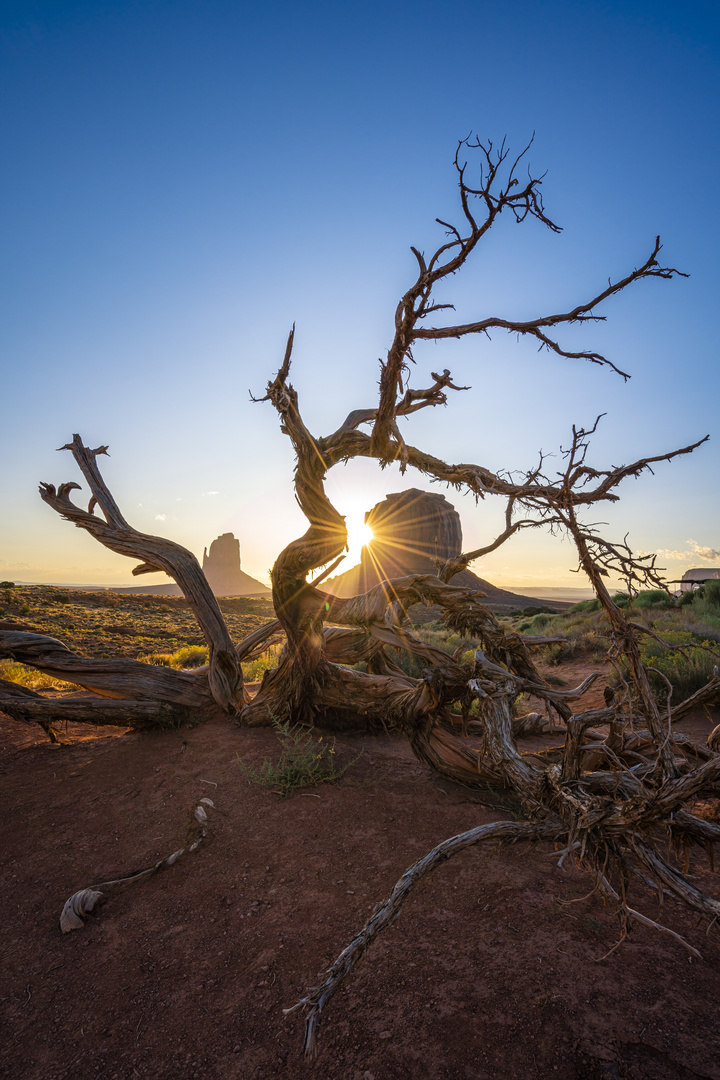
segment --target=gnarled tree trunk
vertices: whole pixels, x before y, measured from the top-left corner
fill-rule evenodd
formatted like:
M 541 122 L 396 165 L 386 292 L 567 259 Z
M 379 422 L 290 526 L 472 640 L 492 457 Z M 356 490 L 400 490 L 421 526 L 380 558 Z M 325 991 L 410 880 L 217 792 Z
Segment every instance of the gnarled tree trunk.
M 283 363 L 262 400 L 271 402 L 296 453 L 295 492 L 309 529 L 280 553 L 271 572 L 276 620 L 234 646 L 216 601 L 194 556 L 176 543 L 137 532 L 127 523 L 99 472 L 97 460 L 108 448 L 88 449 L 77 434 L 68 446 L 93 495 L 86 512 L 69 500 L 76 483 L 40 486 L 47 505 L 115 551 L 141 560 L 133 574 L 163 570 L 177 582 L 190 603 L 207 642 L 210 662 L 194 672 L 180 672 L 127 660 L 95 660 L 78 657 L 52 637 L 0 630 L 0 653 L 74 683 L 96 696 L 56 703 L 0 682 L 0 708 L 18 719 L 40 723 L 52 737 L 52 721 L 60 716 L 144 725 L 221 710 L 250 727 L 279 720 L 337 730 L 402 732 L 421 761 L 450 779 L 469 785 L 493 783 L 512 790 L 522 806 L 525 820 L 484 827 L 446 841 L 403 875 L 390 897 L 337 960 L 324 984 L 297 1003 L 308 1010 L 306 1050 L 314 1050 L 320 1012 L 375 935 L 393 920 L 414 883 L 446 857 L 486 838 L 554 840 L 589 873 L 595 887 L 618 911 L 623 937 L 635 920 L 672 934 L 628 905 L 628 883 L 634 875 L 718 924 L 720 904 L 689 883 L 660 850 L 665 831 L 675 844 L 707 846 L 720 839 L 720 828 L 691 814 L 687 802 L 701 793 L 720 794 L 720 756 L 716 737 L 702 755 L 672 728 L 688 705 L 660 710 L 643 664 L 639 641 L 646 628 L 630 622 L 612 599 L 602 577 L 612 570 L 630 585 L 663 585 L 652 557 L 636 558 L 625 544 L 611 544 L 581 522 L 583 508 L 618 499 L 617 485 L 660 461 L 693 451 L 702 442 L 612 469 L 595 469 L 585 462 L 592 429 L 575 428 L 562 472 L 548 478 L 541 463 L 520 476 L 494 472 L 478 464 L 449 464 L 403 441 L 397 419 L 446 402 L 448 391 L 458 391 L 446 369 L 421 391 L 406 387 L 416 342 L 486 334 L 493 327 L 528 336 L 558 355 L 618 369 L 600 353 L 566 351 L 555 337 L 558 327 L 597 318 L 602 302 L 643 278 L 672 278 L 679 272 L 659 264 L 660 239 L 640 268 L 567 311 L 522 321 L 490 316 L 462 325 L 429 326 L 427 319 L 450 305 L 435 303 L 433 288 L 460 268 L 504 212 L 521 221 L 530 215 L 555 230 L 542 205 L 538 177 L 520 183 L 505 147 L 463 142 L 455 158 L 463 219 L 429 259 L 413 248 L 419 274 L 397 305 L 394 336 L 382 367 L 377 407 L 354 410 L 329 437 L 313 437 L 301 419 L 297 395 L 289 380 L 294 331 L 290 334 Z M 484 499 L 492 495 L 506 499 L 505 529 L 482 548 L 452 557 L 437 567 L 437 574 L 386 580 L 363 595 L 341 600 L 322 590 L 322 581 L 337 565 L 348 541 L 345 523 L 324 492 L 328 470 L 357 456 L 395 463 Z M 606 614 L 613 641 L 612 659 L 627 658 L 631 681 L 600 710 L 577 707 L 591 680 L 568 692 L 547 685 L 532 660 L 532 642 L 502 626 L 475 591 L 451 584 L 456 574 L 524 529 L 543 526 L 566 532 L 576 545 L 580 567 L 587 575 Z M 438 606 L 448 630 L 471 636 L 480 644 L 470 665 L 415 638 L 406 613 L 415 602 Z M 552 706 L 560 719 L 565 742 L 542 754 L 522 754 L 517 743 L 524 733 L 537 730 L 536 719 L 514 720 L 511 707 L 520 693 L 530 693 Z M 267 673 L 252 701 L 243 686 L 241 662 L 282 631 L 286 642 L 277 667 Z M 463 736 L 474 703 L 484 736 L 483 753 L 470 752 Z M 425 666 L 421 678 L 410 678 L 395 663 L 399 650 L 412 654 Z M 484 168 L 477 187 L 468 183 L 464 149 L 480 155 Z M 720 700 L 720 679 L 717 675 L 695 697 L 695 703 Z

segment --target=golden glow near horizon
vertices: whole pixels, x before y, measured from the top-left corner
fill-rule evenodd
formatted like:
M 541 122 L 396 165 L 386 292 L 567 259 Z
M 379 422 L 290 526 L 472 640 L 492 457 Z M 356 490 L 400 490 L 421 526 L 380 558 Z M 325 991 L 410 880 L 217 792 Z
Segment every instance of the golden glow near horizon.
M 357 513 L 347 513 L 346 518 L 348 549 L 343 562 L 333 574 L 341 574 L 358 564 L 361 560 L 362 549 L 372 541 L 373 537 L 372 529 L 364 521 L 364 510 Z

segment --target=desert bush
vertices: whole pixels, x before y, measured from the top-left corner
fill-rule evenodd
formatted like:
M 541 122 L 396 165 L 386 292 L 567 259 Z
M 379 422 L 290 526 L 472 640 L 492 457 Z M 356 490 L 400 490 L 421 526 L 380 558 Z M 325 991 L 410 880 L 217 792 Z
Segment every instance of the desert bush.
M 571 659 L 575 656 L 578 650 L 576 642 L 572 641 L 568 641 L 564 643 L 556 643 L 549 646 L 543 651 L 542 657 L 545 662 L 554 665 L 558 665 L 564 661 Z
M 678 616 L 682 611 L 681 624 L 689 629 L 697 636 L 720 642 L 720 605 L 717 605 L 713 593 L 708 597 L 704 589 L 697 591 L 694 595 L 694 600 L 678 609 Z
M 332 782 L 340 778 L 354 762 L 358 760 L 362 752 L 339 769 L 335 762 L 335 739 L 324 740 L 322 735 L 316 743 L 309 729 L 299 726 L 292 726 L 289 721 L 282 723 L 275 719 L 272 724 L 280 739 L 282 748 L 279 759 L 274 762 L 267 758 L 260 767 L 249 766 L 237 755 L 238 765 L 248 782 L 273 789 L 283 796 L 289 795 L 300 788 Z
M 173 660 L 173 654 L 169 653 L 156 653 L 144 655 L 139 658 L 141 662 L 154 665 L 155 666 L 170 667 L 174 667 Z
M 645 590 L 638 593 L 632 600 L 632 606 L 641 610 L 657 609 L 674 607 L 675 603 L 674 598 L 661 589 L 656 590 Z
M 249 682 L 259 681 L 263 676 L 265 671 L 269 669 L 277 666 L 278 662 L 283 647 L 282 643 L 271 646 L 262 656 L 242 664 L 243 677 L 244 681 Z
M 601 606 L 600 601 L 596 598 L 579 602 L 571 608 L 571 613 L 577 613 L 594 612 L 600 610 Z
M 415 655 L 404 650 L 399 650 L 391 649 L 389 651 L 393 661 L 405 674 L 412 678 L 417 679 L 421 678 L 424 670 L 426 666 L 420 658 Z
M 207 646 L 191 645 L 178 649 L 173 655 L 175 662 L 173 666 L 181 668 L 195 668 L 200 667 L 207 663 L 209 656 Z
M 208 662 L 208 647 L 197 645 L 183 646 L 172 653 L 154 653 L 140 657 L 140 661 L 157 666 L 170 667 L 178 669 L 196 668 L 202 666 Z
M 712 675 L 714 666 L 718 663 L 718 657 L 705 650 L 716 644 L 708 640 L 702 640 L 684 628 L 674 629 L 664 626 L 656 628 L 666 645 L 652 638 L 644 637 L 641 646 L 642 661 L 648 669 L 648 677 L 654 691 L 662 701 L 667 701 L 668 691 L 663 675 L 673 685 L 672 704 L 678 704 L 703 687 Z M 681 652 L 666 646 L 689 645 Z M 626 678 L 628 673 L 624 670 Z
M 535 634 L 545 629 L 557 616 L 544 613 L 539 613 L 532 618 L 523 622 L 518 626 L 518 630 L 523 633 Z
M 703 600 L 705 604 L 720 611 L 720 578 L 706 582 L 703 589 Z
M 715 629 L 720 629 L 720 580 L 713 580 L 705 583 L 695 596 L 693 607 L 693 613 L 698 620 L 703 620 Z

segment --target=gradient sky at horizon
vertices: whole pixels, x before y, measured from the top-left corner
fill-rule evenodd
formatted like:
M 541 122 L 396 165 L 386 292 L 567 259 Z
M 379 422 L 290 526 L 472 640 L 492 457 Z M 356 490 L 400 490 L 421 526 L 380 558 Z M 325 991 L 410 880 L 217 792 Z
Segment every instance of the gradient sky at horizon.
M 711 441 L 692 455 L 622 485 L 621 502 L 600 512 L 608 534 L 644 551 L 659 550 L 670 579 L 690 566 L 720 564 L 717 303 L 720 288 L 717 198 L 720 11 L 716 3 L 615 2 L 419 3 L 232 3 L 221 0 L 134 0 L 67 2 L 5 0 L 0 6 L 0 125 L 5 165 L 0 175 L 1 289 L 0 577 L 29 581 L 130 584 L 132 564 L 59 519 L 37 496 L 37 482 L 79 479 L 70 455 L 54 452 L 78 431 L 88 445 L 110 444 L 102 470 L 125 515 L 141 531 L 162 533 L 198 553 L 225 530 L 240 537 L 243 570 L 264 581 L 278 551 L 307 527 L 292 493 L 293 454 L 270 405 L 250 402 L 279 367 L 289 327 L 297 326 L 292 378 L 307 426 L 317 435 L 333 431 L 351 409 L 372 405 L 397 301 L 415 277 L 410 244 L 431 252 L 444 236 L 434 218 L 459 219 L 453 157 L 457 140 L 472 131 L 521 149 L 534 132 L 531 167 L 542 174 L 545 206 L 563 233 L 502 219 L 465 269 L 444 288 L 461 321 L 490 314 L 519 318 L 570 308 L 645 261 L 659 232 L 666 263 L 691 273 L 688 279 L 642 282 L 606 306 L 607 322 L 560 330 L 564 344 L 601 350 L 633 377 L 627 385 L 610 370 L 550 356 L 507 336 L 429 344 L 417 350 L 411 386 L 426 386 L 429 372 L 447 367 L 469 391 L 406 422 L 406 438 L 445 459 L 519 470 L 567 442 L 572 423 L 588 426 L 605 411 L 590 458 L 599 467 L 666 451 L 711 434 Z M 579 586 L 569 543 L 532 531 L 473 568 L 500 585 Z M 420 475 L 357 461 L 331 471 L 327 492 L 354 522 L 387 492 L 429 484 Z M 497 532 L 503 508 L 441 489 L 461 513 L 467 548 L 481 545 Z

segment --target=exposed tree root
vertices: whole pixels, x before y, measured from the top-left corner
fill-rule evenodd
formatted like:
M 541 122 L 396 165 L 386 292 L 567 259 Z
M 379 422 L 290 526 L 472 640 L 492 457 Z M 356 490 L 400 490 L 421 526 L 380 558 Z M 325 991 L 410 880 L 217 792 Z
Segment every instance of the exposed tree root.
M 82 928 L 87 917 L 98 905 L 132 885 L 148 878 L 178 862 L 182 857 L 195 851 L 207 834 L 207 808 L 214 808 L 214 803 L 208 798 L 201 798 L 191 812 L 191 820 L 184 846 L 165 858 L 152 865 L 119 878 L 79 890 L 66 901 L 60 916 L 60 927 L 63 933 Z
M 357 964 L 378 934 L 391 925 L 399 915 L 403 904 L 412 889 L 429 873 L 458 852 L 486 840 L 555 840 L 564 830 L 558 820 L 538 823 L 502 822 L 480 826 L 444 841 L 411 866 L 397 882 L 387 900 L 377 906 L 371 918 L 338 957 L 328 972 L 328 976 L 319 988 L 313 988 L 293 1006 L 283 1011 L 287 1014 L 299 1008 L 307 1009 L 304 1051 L 307 1056 L 315 1056 L 317 1046 L 317 1036 L 322 1010 Z

